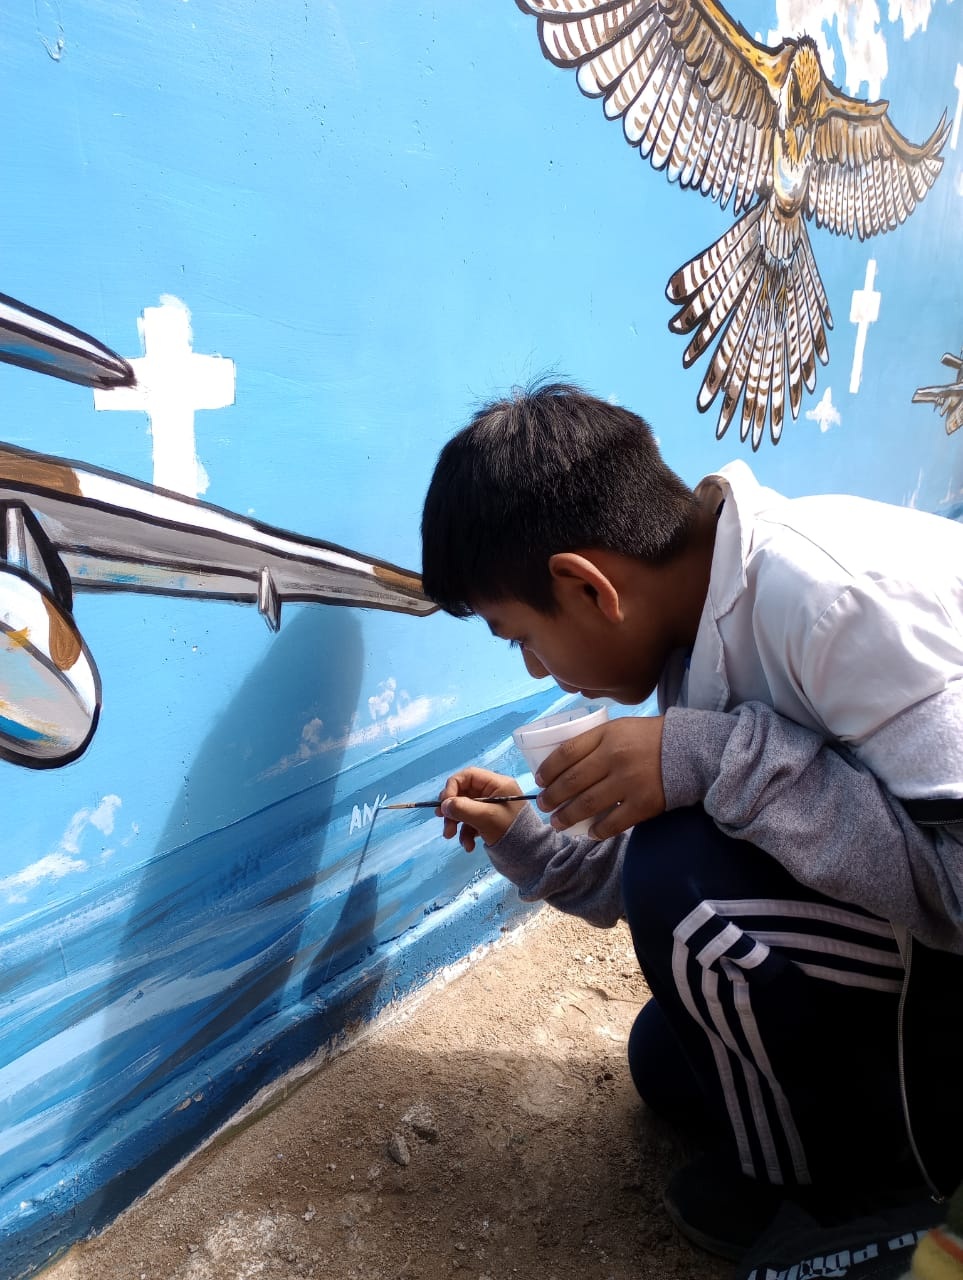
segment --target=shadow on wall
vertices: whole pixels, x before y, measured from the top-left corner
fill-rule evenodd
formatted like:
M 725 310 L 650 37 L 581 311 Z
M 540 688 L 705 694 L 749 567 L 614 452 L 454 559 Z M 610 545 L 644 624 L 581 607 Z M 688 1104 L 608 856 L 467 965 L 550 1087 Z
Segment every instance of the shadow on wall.
M 443 841 L 431 811 L 375 815 L 378 795 L 410 800 L 439 789 L 447 775 L 466 760 L 482 760 L 501 773 L 518 770 L 510 730 L 558 703 L 558 689 L 547 689 L 379 748 L 365 733 L 358 748 L 347 746 L 363 673 L 361 621 L 355 611 L 310 609 L 292 618 L 213 726 L 193 761 L 151 861 L 72 903 L 37 915 L 10 941 L 0 994 L 11 993 L 7 1022 L 13 1095 L 0 1103 L 0 1273 L 13 1279 L 29 1275 L 75 1240 L 100 1228 L 235 1114 L 258 1090 L 326 1044 L 350 1034 L 391 1002 L 531 911 L 492 870 L 482 847 L 469 854 L 455 841 Z M 306 722 L 320 727 L 308 750 L 291 752 Z
M 290 1024 L 300 1043 L 279 1048 L 286 1024 L 284 1011 L 367 955 L 378 904 L 377 878 L 357 878 L 362 861 L 325 857 L 342 749 L 334 747 L 305 769 L 293 795 L 279 790 L 293 785 L 283 774 L 273 786 L 263 781 L 314 716 L 337 743 L 345 738 L 357 707 L 362 669 L 362 630 L 354 612 L 342 609 L 306 609 L 280 633 L 203 742 L 168 818 L 157 853 L 131 886 L 129 906 L 121 913 L 116 942 L 100 939 L 97 948 L 112 958 L 112 976 L 93 994 L 103 1009 L 95 1060 L 74 1108 L 74 1128 L 65 1135 L 61 1151 L 73 1152 L 77 1178 L 91 1183 L 78 1189 L 69 1233 L 97 1230 L 293 1061 L 312 1052 L 328 1024 L 343 1022 L 345 1010 L 318 1009 L 319 1018 Z M 363 1018 L 379 987 L 380 973 L 376 965 L 353 994 L 351 1017 Z M 121 1172 L 105 1182 L 95 1176 L 98 1155 Z M 277 1030 L 270 1042 L 256 1028 L 267 1019 Z M 48 1239 L 57 1239 L 57 1223 L 47 1221 Z M 187 831 L 207 831 L 183 843 Z M 226 815 L 246 814 L 224 825 Z M 310 915 L 311 940 L 303 934 Z

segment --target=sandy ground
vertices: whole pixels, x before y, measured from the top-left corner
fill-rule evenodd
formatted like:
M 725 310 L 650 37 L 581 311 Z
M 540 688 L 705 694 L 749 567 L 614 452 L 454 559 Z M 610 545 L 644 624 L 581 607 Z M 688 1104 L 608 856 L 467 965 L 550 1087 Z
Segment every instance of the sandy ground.
M 302 1080 L 252 1120 L 213 1141 L 97 1238 L 80 1245 L 44 1273 L 44 1280 L 437 1280 L 457 1274 L 462 1280 L 683 1280 L 727 1280 L 731 1269 L 693 1250 L 675 1233 L 661 1205 L 665 1177 L 686 1157 L 672 1137 L 636 1100 L 625 1061 L 625 1039 L 646 992 L 624 927 L 602 932 L 546 909 L 515 939 L 492 949 L 467 971 Z

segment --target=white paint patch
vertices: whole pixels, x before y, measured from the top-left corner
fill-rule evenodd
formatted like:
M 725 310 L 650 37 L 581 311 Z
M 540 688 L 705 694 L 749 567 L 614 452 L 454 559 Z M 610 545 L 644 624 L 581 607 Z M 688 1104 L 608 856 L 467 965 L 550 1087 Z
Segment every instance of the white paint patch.
M 822 66 L 828 78 L 834 82 L 838 80 L 835 64 L 835 52 L 828 38 L 835 30 L 844 62 L 842 81 L 847 91 L 857 96 L 863 82 L 867 85 L 867 97 L 877 99 L 888 68 L 886 40 L 879 28 L 881 16 L 876 0 L 866 0 L 856 5 L 849 0 L 776 0 L 776 26 L 768 33 L 768 44 L 774 45 L 784 38 L 807 34 L 816 42 Z
M 21 903 L 27 901 L 27 893 L 45 881 L 54 882 L 70 874 L 87 871 L 89 864 L 84 859 L 77 857 L 84 834 L 89 827 L 94 827 L 107 836 L 113 832 L 116 812 L 123 802 L 118 795 L 110 794 L 103 797 L 94 809 L 83 808 L 72 815 L 55 850 L 11 876 L 0 879 L 0 893 L 10 903 Z
M 804 414 L 806 419 L 817 423 L 822 433 L 827 432 L 831 427 L 841 425 L 841 415 L 832 400 L 832 389 L 828 385 L 818 404 Z
M 116 810 L 123 804 L 119 796 L 111 794 L 104 797 L 93 810 L 83 809 L 76 812 L 71 819 L 60 843 L 60 850 L 69 853 L 78 853 L 80 840 L 87 827 L 91 825 L 107 835 L 113 833 Z
M 439 712 L 454 705 L 455 698 L 433 698 L 425 696 L 413 699 L 401 693 L 398 708 L 374 724 L 352 731 L 339 745 L 351 747 L 372 743 L 383 737 L 401 737 L 422 725 Z
M 148 415 L 153 443 L 153 482 L 156 486 L 195 498 L 207 491 L 209 479 L 197 456 L 193 415 L 197 410 L 227 407 L 235 401 L 235 362 L 219 355 L 199 355 L 193 352 L 190 311 L 181 300 L 171 295 L 162 295 L 159 307 L 146 307 L 138 324 L 145 356 L 130 360 L 137 380 L 135 387 L 93 391 L 96 410 L 142 411 Z
M 379 685 L 379 689 L 377 693 L 368 698 L 368 706 L 370 715 L 373 720 L 386 716 L 389 712 L 395 700 L 396 695 L 397 683 L 394 677 L 390 677 Z
M 113 833 L 116 812 L 122 805 L 121 798 L 113 793 L 104 797 L 96 808 L 90 813 L 89 822 L 104 834 L 109 834 Z
M 877 0 L 776 0 L 776 27 L 769 31 L 767 43 L 775 46 L 782 38 L 808 34 L 816 41 L 824 71 L 830 80 L 836 81 L 835 56 L 829 36 L 836 35 L 844 63 L 842 75 L 843 88 L 859 97 L 861 86 L 865 84 L 865 96 L 872 100 L 878 99 L 888 70 L 887 38 L 881 28 L 882 17 Z M 888 0 L 886 18 L 891 25 L 901 22 L 904 40 L 926 29 L 935 0 Z
M 87 861 L 71 858 L 66 853 L 56 852 L 48 855 L 11 876 L 0 879 L 0 894 L 4 895 L 8 903 L 22 903 L 27 901 L 27 893 L 45 881 L 57 881 L 72 873 L 86 871 L 88 867 Z
M 37 34 L 46 52 L 53 61 L 60 62 L 65 52 L 65 33 L 59 0 L 34 0 L 34 15 L 37 22 Z
M 349 836 L 357 830 L 361 830 L 371 825 L 379 807 L 388 802 L 387 792 L 376 796 L 374 803 L 370 806 L 366 801 L 361 808 L 356 803 L 352 808 L 349 830 Z
M 919 470 L 916 483 L 914 490 L 905 497 L 902 505 L 915 509 L 918 507 L 919 498 L 923 476 L 922 470 Z
M 950 141 L 951 149 L 956 149 L 959 137 L 960 128 L 963 117 L 963 64 L 958 63 L 955 71 L 954 86 L 957 92 L 957 101 Z
M 412 699 L 403 690 L 398 696 L 396 710 L 389 710 L 394 704 L 394 697 L 386 703 L 389 709 L 379 715 L 374 723 L 352 728 L 347 734 L 325 736 L 323 722 L 315 717 L 302 728 L 299 746 L 259 775 L 259 781 L 276 776 L 295 766 L 303 764 L 320 755 L 333 750 L 342 751 L 361 746 L 370 746 L 385 738 L 397 739 L 405 736 L 429 721 L 433 717 L 453 706 L 456 700 L 452 697 L 434 698 L 426 696 Z M 372 701 L 379 707 L 385 706 L 384 695 L 374 695 L 368 701 L 370 712 Z M 380 688 L 384 689 L 391 681 L 385 681 Z
M 908 40 L 917 32 L 925 32 L 933 6 L 933 0 L 889 0 L 888 11 L 888 18 L 890 22 L 902 21 L 904 39 Z
M 877 264 L 875 259 L 870 259 L 867 265 L 864 288 L 853 292 L 850 313 L 850 322 L 857 326 L 857 333 L 850 378 L 849 391 L 853 394 L 857 393 L 860 387 L 868 326 L 878 320 L 881 295 L 874 287 Z

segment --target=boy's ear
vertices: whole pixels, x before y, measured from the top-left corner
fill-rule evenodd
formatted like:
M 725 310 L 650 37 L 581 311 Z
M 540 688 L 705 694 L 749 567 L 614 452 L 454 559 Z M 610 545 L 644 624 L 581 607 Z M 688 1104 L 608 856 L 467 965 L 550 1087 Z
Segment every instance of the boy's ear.
M 588 600 L 601 612 L 605 619 L 611 622 L 621 622 L 624 618 L 619 592 L 611 579 L 591 557 L 572 552 L 552 554 L 548 562 L 557 598 L 562 600 L 568 597 L 583 603 Z

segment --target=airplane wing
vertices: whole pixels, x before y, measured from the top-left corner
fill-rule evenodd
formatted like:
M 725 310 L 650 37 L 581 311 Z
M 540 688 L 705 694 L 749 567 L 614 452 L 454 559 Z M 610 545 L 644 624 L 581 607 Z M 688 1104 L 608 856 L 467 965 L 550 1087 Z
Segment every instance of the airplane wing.
M 91 336 L 56 318 L 0 293 L 0 361 L 50 375 L 85 386 L 103 388 L 132 385 L 134 381 L 133 369 L 128 362 Z
M 74 591 L 125 591 L 254 602 L 272 629 L 278 629 L 283 602 L 307 601 L 391 610 L 424 616 L 437 607 L 423 595 L 418 575 L 388 562 L 262 524 L 209 504 L 203 503 L 88 465 L 0 444 L 0 505 L 27 506 L 65 569 Z
M 912 403 L 927 403 L 937 405 L 943 413 L 954 398 L 954 390 L 953 384 L 926 386 L 918 388 L 913 392 Z M 959 397 L 963 397 L 963 386 L 955 394 Z
M 963 349 L 958 357 L 948 352 L 941 355 L 941 363 L 955 372 L 957 377 L 955 382 L 939 385 L 926 386 L 917 388 L 912 397 L 912 402 L 933 404 L 946 420 L 945 428 L 948 435 L 963 427 Z

